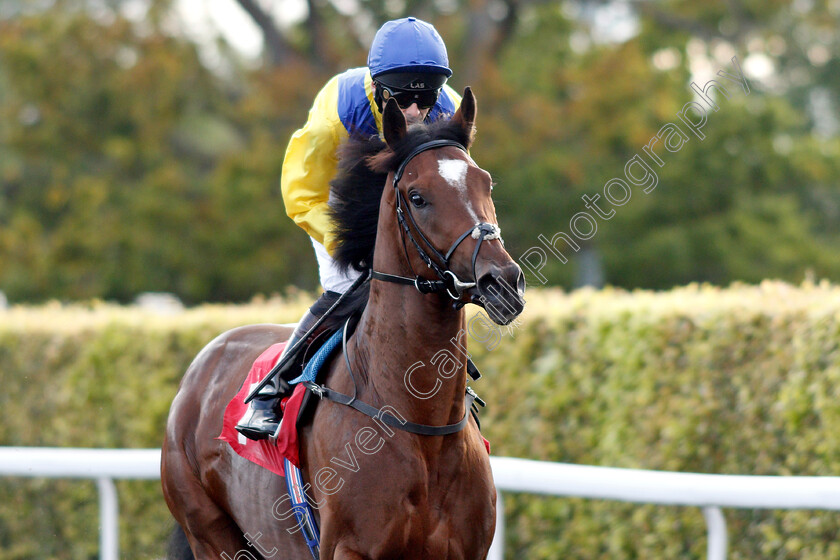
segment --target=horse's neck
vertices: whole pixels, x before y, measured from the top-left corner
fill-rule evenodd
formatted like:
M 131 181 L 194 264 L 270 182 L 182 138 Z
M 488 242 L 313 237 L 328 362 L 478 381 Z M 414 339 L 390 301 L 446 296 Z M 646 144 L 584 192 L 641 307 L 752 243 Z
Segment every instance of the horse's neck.
M 353 358 L 367 373 L 364 383 L 367 390 L 374 392 L 380 405 L 390 405 L 397 409 L 407 420 L 419 423 L 441 425 L 459 421 L 464 413 L 464 396 L 466 381 L 466 349 L 465 318 L 463 310 L 455 311 L 450 303 L 443 302 L 438 296 L 421 294 L 411 287 L 375 281 L 371 284 L 369 302 L 355 334 L 351 348 Z

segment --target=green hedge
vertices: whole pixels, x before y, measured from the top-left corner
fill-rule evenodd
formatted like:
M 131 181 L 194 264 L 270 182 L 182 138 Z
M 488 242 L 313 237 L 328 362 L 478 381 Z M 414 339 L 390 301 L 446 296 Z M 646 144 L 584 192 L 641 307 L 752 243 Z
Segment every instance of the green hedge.
M 726 289 L 692 286 L 663 293 L 608 291 L 532 291 L 520 324 L 503 331 L 497 346 L 494 334 L 475 328 L 469 348 L 485 377 L 474 386 L 489 405 L 483 413 L 483 427 L 496 455 L 609 466 L 712 473 L 779 475 L 840 475 L 840 407 L 834 399 L 840 379 L 840 287 L 825 284 L 794 286 L 768 282 L 758 286 L 736 286 Z M 170 402 L 182 372 L 201 346 L 222 330 L 245 323 L 294 321 L 306 305 L 307 295 L 284 301 L 257 302 L 246 306 L 206 306 L 170 316 L 95 303 L 87 308 L 51 306 L 0 311 L 0 403 L 0 445 L 112 447 L 158 447 Z M 507 558 L 546 559 L 705 558 L 705 526 L 700 509 L 507 494 Z M 85 559 L 97 557 L 96 493 L 92 482 L 0 479 L 0 560 L 32 558 Z M 724 510 L 729 527 L 730 559 L 791 558 L 814 560 L 840 558 L 840 514 L 805 511 Z M 119 481 L 123 558 L 160 558 L 171 520 L 156 482 Z

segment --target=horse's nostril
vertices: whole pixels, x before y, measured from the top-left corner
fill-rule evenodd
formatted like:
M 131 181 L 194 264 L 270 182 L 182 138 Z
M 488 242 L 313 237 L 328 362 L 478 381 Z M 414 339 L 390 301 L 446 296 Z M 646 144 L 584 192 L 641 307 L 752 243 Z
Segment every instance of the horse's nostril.
M 525 278 L 521 268 L 514 264 L 514 268 L 504 270 L 496 269 L 490 271 L 482 275 L 477 279 L 476 284 L 479 291 L 484 297 L 493 297 L 507 299 L 521 299 L 525 290 Z
M 477 287 L 480 293 L 484 294 L 488 293 L 488 289 L 495 283 L 494 275 L 491 273 L 486 273 L 480 277 L 477 281 Z
M 524 276 L 520 268 L 514 264 L 513 267 L 507 267 L 503 269 L 496 267 L 482 275 L 476 281 L 480 300 L 492 320 L 499 324 L 508 324 L 524 310 Z

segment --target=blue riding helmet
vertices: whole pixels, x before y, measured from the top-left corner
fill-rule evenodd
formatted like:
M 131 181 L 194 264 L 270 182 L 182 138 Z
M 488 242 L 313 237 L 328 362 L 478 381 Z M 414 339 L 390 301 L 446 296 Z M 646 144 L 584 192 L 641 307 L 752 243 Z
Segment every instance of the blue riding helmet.
M 452 75 L 444 42 L 433 26 L 428 23 L 413 17 L 408 17 L 387 22 L 378 30 L 373 40 L 368 57 L 368 67 L 374 79 L 383 74 L 397 73 L 434 74 L 442 75 L 447 78 Z

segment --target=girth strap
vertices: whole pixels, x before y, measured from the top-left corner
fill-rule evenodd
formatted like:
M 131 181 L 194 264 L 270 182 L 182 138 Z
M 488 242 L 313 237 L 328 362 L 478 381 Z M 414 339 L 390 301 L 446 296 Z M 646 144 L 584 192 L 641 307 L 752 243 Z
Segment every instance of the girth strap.
M 380 419 L 387 425 L 400 430 L 419 435 L 434 436 L 448 435 L 461 431 L 467 424 L 471 408 L 476 398 L 476 394 L 468 386 L 465 398 L 465 415 L 459 422 L 443 426 L 435 426 L 415 423 L 400 419 L 395 416 L 384 411 L 385 407 L 378 409 L 368 404 L 319 384 L 312 382 L 303 382 L 306 388 L 310 390 L 319 397 L 344 405 L 351 407 L 374 419 Z
M 306 496 L 306 489 L 308 485 L 304 485 L 300 469 L 290 462 L 288 458 L 284 458 L 284 469 L 288 492 L 299 527 L 306 543 L 314 560 L 320 560 L 320 535 L 318 525 Z

